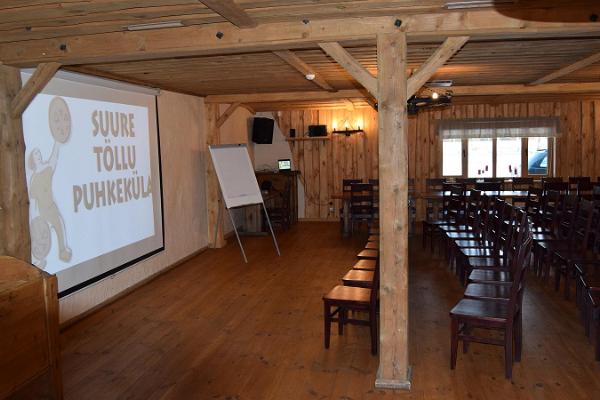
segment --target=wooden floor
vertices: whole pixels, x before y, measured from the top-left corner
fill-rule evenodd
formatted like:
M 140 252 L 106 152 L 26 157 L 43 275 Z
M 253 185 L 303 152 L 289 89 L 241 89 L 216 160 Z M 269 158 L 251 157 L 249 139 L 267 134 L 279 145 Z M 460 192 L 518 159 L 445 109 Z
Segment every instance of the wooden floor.
M 523 361 L 515 366 L 513 383 L 504 379 L 502 348 L 473 344 L 468 355 L 459 354 L 457 370 L 449 370 L 449 310 L 461 296 L 461 287 L 442 261 L 421 250 L 420 239 L 411 244 L 410 305 L 410 358 L 413 369 L 413 389 L 411 393 L 373 390 L 378 358 L 369 355 L 368 328 L 350 326 L 342 338 L 333 333 L 331 348 L 325 351 L 322 344 L 322 295 L 336 284 L 353 263 L 355 254 L 367 237 L 342 240 L 338 225 L 333 223 L 301 223 L 290 231 L 279 235 L 283 257 L 276 257 L 270 239 L 265 237 L 244 238 L 250 263 L 245 266 L 233 239 L 225 249 L 207 251 L 69 328 L 62 334 L 64 383 L 66 399 L 297 399 L 600 399 L 600 363 L 593 361 L 593 348 L 586 340 L 574 306 L 531 278 L 525 300 L 524 347 Z

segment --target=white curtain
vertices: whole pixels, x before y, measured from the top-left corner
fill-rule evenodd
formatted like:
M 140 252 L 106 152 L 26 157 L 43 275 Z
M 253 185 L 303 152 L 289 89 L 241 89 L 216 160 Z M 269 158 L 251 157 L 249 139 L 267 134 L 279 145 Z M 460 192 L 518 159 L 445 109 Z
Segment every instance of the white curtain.
M 438 123 L 438 133 L 442 139 L 496 138 L 517 137 L 555 137 L 559 135 L 560 127 L 560 120 L 556 118 L 539 117 L 541 118 L 517 118 L 495 119 L 466 119 L 440 120 Z

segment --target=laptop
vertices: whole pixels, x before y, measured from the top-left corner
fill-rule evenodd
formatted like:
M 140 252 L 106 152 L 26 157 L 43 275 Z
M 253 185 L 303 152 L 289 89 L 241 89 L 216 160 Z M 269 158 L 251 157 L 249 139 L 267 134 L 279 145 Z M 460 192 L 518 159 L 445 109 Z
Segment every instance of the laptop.
M 278 162 L 278 169 L 280 172 L 291 171 L 291 160 L 289 159 L 279 159 Z

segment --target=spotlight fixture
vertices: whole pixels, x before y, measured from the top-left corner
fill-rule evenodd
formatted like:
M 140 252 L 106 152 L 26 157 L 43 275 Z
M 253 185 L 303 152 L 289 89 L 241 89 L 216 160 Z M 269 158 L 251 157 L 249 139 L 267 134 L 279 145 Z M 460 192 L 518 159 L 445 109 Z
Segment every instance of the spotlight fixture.
M 168 28 L 183 27 L 183 23 L 180 21 L 167 21 L 163 22 L 150 23 L 140 24 L 129 25 L 125 28 L 130 31 L 137 31 L 148 30 Z
M 310 81 L 313 81 L 315 79 L 316 75 L 313 73 L 307 73 L 305 76 L 306 79 Z
M 439 94 L 438 93 L 434 91 L 431 96 L 431 97 L 433 100 L 437 100 L 439 98 Z

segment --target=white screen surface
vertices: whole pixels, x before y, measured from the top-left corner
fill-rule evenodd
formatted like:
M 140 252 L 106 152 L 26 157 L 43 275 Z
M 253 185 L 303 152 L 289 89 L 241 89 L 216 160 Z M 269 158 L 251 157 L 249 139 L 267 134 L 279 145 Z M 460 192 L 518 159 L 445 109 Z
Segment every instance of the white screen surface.
M 59 290 L 62 294 L 81 287 L 162 248 L 163 238 L 158 136 L 156 120 L 156 104 L 154 95 L 75 81 L 57 77 L 35 98 L 23 115 L 23 125 L 26 148 L 26 166 L 30 203 L 30 221 L 33 263 L 58 277 Z
M 263 201 L 246 145 L 244 144 L 234 144 L 232 145 L 211 145 L 209 148 L 214 167 L 216 172 L 223 197 L 227 208 L 232 208 L 246 205 L 259 204 Z

